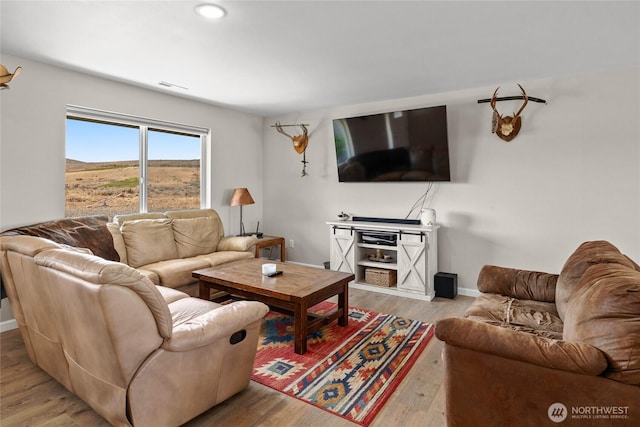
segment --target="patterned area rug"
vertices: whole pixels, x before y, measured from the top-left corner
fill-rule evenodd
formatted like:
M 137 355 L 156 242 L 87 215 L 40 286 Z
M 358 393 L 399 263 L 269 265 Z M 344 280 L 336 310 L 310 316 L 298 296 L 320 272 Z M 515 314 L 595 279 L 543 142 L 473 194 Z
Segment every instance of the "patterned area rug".
M 321 408 L 365 427 L 370 423 L 408 372 L 433 335 L 433 325 L 361 309 L 350 307 L 348 327 L 339 327 L 336 321 L 308 337 L 307 351 L 303 356 L 293 352 L 293 317 L 271 311 L 267 315 L 263 324 L 252 379 L 257 382 Z M 324 302 L 312 308 L 311 312 L 322 314 L 330 311 L 336 307 L 335 303 Z

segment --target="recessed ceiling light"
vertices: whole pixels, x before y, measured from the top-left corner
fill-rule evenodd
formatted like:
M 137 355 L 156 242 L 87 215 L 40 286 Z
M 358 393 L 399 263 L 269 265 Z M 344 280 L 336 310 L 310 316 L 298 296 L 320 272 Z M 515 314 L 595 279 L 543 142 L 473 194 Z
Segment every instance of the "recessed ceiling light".
M 221 7 L 217 5 L 210 3 L 199 4 L 195 9 L 196 13 L 206 18 L 211 19 L 218 19 L 223 17 L 226 15 L 226 11 Z

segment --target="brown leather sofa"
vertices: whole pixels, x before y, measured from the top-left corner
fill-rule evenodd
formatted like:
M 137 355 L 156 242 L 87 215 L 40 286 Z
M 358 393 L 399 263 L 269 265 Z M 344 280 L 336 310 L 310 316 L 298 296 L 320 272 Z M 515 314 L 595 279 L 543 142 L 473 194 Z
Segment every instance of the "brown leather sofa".
M 445 368 L 446 417 L 449 426 L 536 426 L 551 425 L 574 426 L 640 426 L 640 267 L 607 241 L 584 242 L 568 259 L 559 275 L 493 266 L 483 266 L 478 279 L 478 288 L 481 294 L 468 309 L 464 318 L 447 318 L 436 322 L 435 334 L 444 344 L 443 357 Z
M 212 302 L 190 297 L 181 291 L 153 284 L 150 279 L 128 265 L 90 254 L 88 250 L 60 244 L 41 237 L 16 235 L 0 237 L 1 273 L 14 313 L 31 360 L 83 400 L 115 426 L 176 426 L 182 424 L 247 387 L 249 383 L 256 352 L 260 324 L 269 307 L 259 302 L 236 302 L 221 306 Z M 88 231 L 80 224 L 79 232 Z

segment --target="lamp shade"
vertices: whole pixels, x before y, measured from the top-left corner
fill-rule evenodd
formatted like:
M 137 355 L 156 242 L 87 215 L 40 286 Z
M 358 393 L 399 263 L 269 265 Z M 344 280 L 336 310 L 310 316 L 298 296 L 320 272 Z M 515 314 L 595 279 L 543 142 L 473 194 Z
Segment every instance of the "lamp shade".
M 233 191 L 230 202 L 230 206 L 241 206 L 255 203 L 247 188 L 237 188 Z

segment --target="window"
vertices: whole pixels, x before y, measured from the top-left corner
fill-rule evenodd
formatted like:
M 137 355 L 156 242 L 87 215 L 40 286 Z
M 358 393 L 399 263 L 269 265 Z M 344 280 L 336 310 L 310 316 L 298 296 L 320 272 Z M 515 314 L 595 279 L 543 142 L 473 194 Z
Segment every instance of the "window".
M 118 214 L 141 212 L 149 212 L 206 207 L 206 161 L 210 133 L 208 129 L 88 109 L 81 107 L 69 106 L 67 110 L 66 131 L 66 192 L 65 213 L 66 217 L 103 213 L 112 217 Z

